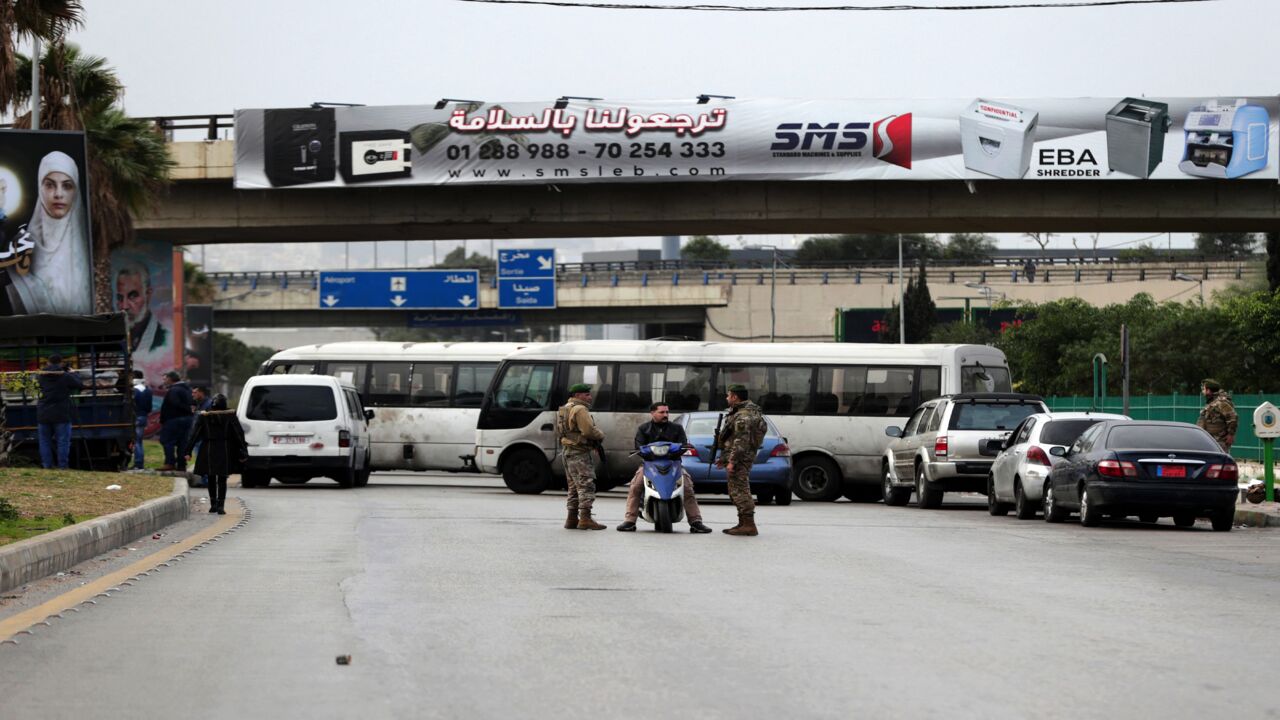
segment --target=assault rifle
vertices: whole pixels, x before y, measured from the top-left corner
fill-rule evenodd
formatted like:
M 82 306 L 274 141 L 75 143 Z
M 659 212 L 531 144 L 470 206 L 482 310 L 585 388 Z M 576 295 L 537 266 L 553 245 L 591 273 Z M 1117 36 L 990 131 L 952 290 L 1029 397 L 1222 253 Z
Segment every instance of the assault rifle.
M 604 450 L 602 441 L 591 441 L 591 445 L 594 451 L 599 458 L 602 464 L 602 471 L 607 468 L 605 450 Z
M 710 480 L 712 469 L 715 465 L 716 457 L 724 418 L 725 414 L 722 413 L 718 415 L 717 423 L 713 433 L 713 437 L 708 462 L 707 480 Z

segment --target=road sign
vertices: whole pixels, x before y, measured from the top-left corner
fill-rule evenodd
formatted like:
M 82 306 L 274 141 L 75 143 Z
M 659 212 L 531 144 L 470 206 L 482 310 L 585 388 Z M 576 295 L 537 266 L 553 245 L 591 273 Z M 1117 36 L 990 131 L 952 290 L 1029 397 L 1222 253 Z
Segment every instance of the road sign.
M 1268 402 L 1263 402 L 1253 413 L 1254 435 L 1259 438 L 1275 438 L 1280 437 L 1280 409 Z
M 498 309 L 525 309 L 556 308 L 555 249 L 511 249 L 499 251 L 497 268 L 498 278 Z
M 319 286 L 319 308 L 324 309 L 344 310 L 355 309 L 412 309 L 473 310 L 479 307 L 479 270 L 371 271 L 321 272 Z

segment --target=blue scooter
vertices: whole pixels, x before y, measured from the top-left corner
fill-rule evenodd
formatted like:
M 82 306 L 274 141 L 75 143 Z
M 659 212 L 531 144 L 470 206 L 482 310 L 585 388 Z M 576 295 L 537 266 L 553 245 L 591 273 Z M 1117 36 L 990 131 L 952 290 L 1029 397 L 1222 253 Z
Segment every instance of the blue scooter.
M 660 441 L 643 446 L 637 451 L 643 462 L 644 494 L 641 507 L 641 516 L 655 526 L 655 532 L 673 533 L 673 525 L 684 519 L 683 490 L 682 478 L 683 474 L 681 457 L 686 447 L 678 443 Z

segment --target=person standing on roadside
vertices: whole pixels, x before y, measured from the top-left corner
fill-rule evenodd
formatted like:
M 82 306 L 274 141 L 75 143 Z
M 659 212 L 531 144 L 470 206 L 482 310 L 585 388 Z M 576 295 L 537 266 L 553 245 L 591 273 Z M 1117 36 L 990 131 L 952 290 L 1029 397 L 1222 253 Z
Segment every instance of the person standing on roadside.
M 749 391 L 741 383 L 728 386 L 726 398 L 729 407 L 719 439 L 718 445 L 720 456 L 715 464 L 726 469 L 728 492 L 737 510 L 739 519 L 738 525 L 724 530 L 726 534 L 737 536 L 755 536 L 759 534 L 754 519 L 755 506 L 749 483 L 750 471 L 767 431 L 767 426 L 760 408 L 749 400 Z
M 212 401 L 209 395 L 209 391 L 207 387 L 200 385 L 192 387 L 193 407 L 193 411 L 198 419 L 199 414 L 210 409 Z M 196 487 L 208 487 L 208 478 L 205 474 L 197 473 L 199 479 L 196 484 Z M 184 456 L 198 453 L 200 446 L 200 442 L 196 440 L 193 450 L 189 453 L 184 453 Z M 192 426 L 194 433 L 194 422 Z
M 179 450 L 187 438 L 192 424 L 194 399 L 188 385 L 182 381 L 178 373 L 171 370 L 164 375 L 163 382 L 166 392 L 162 401 L 160 412 L 161 429 L 160 440 L 164 450 L 164 465 L 162 471 L 185 470 L 185 461 Z
M 49 357 L 49 363 L 38 376 L 41 396 L 37 404 L 38 446 L 43 469 L 55 468 L 67 469 L 69 465 L 73 409 L 71 395 L 84 387 L 78 374 L 66 367 L 60 354 L 52 353 Z
M 211 505 L 209 513 L 225 514 L 225 504 L 228 476 L 241 471 L 247 458 L 247 447 L 242 428 L 234 410 L 228 408 L 227 398 L 219 393 L 210 398 L 209 409 L 201 412 L 196 417 L 194 426 L 181 455 L 188 458 L 196 447 L 200 449 L 194 467 L 196 473 L 207 477 Z
M 1232 402 L 1227 394 L 1216 380 L 1207 378 L 1202 381 L 1202 393 L 1206 404 L 1200 413 L 1196 424 L 1207 431 L 1219 444 L 1225 453 L 1230 453 L 1238 427 L 1238 417 Z
M 608 527 L 595 522 L 592 517 L 592 509 L 595 498 L 595 479 L 591 455 L 604 439 L 604 434 L 595 425 L 589 411 L 591 399 L 591 385 L 579 383 L 569 387 L 570 398 L 565 405 L 558 409 L 556 428 L 563 453 L 566 475 L 568 516 L 563 527 L 570 529 L 602 530 Z
M 669 405 L 663 402 L 655 402 L 650 407 L 651 420 L 641 425 L 637 430 L 634 441 L 637 450 L 646 445 L 657 442 L 667 442 L 688 445 L 687 435 L 680 425 L 669 421 Z M 643 492 L 643 463 L 637 470 L 630 483 L 623 523 L 617 526 L 618 531 L 626 532 L 635 531 L 639 508 Z M 687 471 L 682 470 L 683 502 L 691 533 L 699 534 L 712 532 L 710 528 L 703 524 L 699 506 L 695 497 L 692 479 Z
M 140 370 L 133 370 L 133 396 L 135 411 L 135 434 L 134 469 L 144 469 L 144 435 L 153 403 L 153 393 L 146 383 L 144 373 Z

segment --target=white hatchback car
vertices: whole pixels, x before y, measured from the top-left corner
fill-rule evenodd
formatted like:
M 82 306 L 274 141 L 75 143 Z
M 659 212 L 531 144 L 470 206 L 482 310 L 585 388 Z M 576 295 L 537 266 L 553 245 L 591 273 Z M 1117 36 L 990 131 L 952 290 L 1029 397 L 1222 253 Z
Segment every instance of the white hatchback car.
M 350 383 L 331 376 L 315 375 L 262 375 L 250 378 L 244 388 L 237 412 L 248 447 L 248 460 L 241 476 L 243 487 L 267 486 L 273 477 L 285 484 L 300 484 L 318 476 L 333 478 L 343 487 L 363 486 L 368 482 L 371 455 L 368 422 L 374 411 L 364 409 L 357 392 Z
M 1069 446 L 1088 428 L 1101 421 L 1111 419 L 1131 419 L 1124 415 L 1087 412 L 1036 413 L 1025 418 L 1004 441 L 988 440 L 988 453 L 999 452 L 991 468 L 988 484 L 988 507 L 990 514 L 1000 516 L 1013 509 L 1019 519 L 1033 519 L 1040 508 L 1044 486 L 1049 476 L 1050 468 L 1062 459 L 1049 453 L 1052 448 Z

